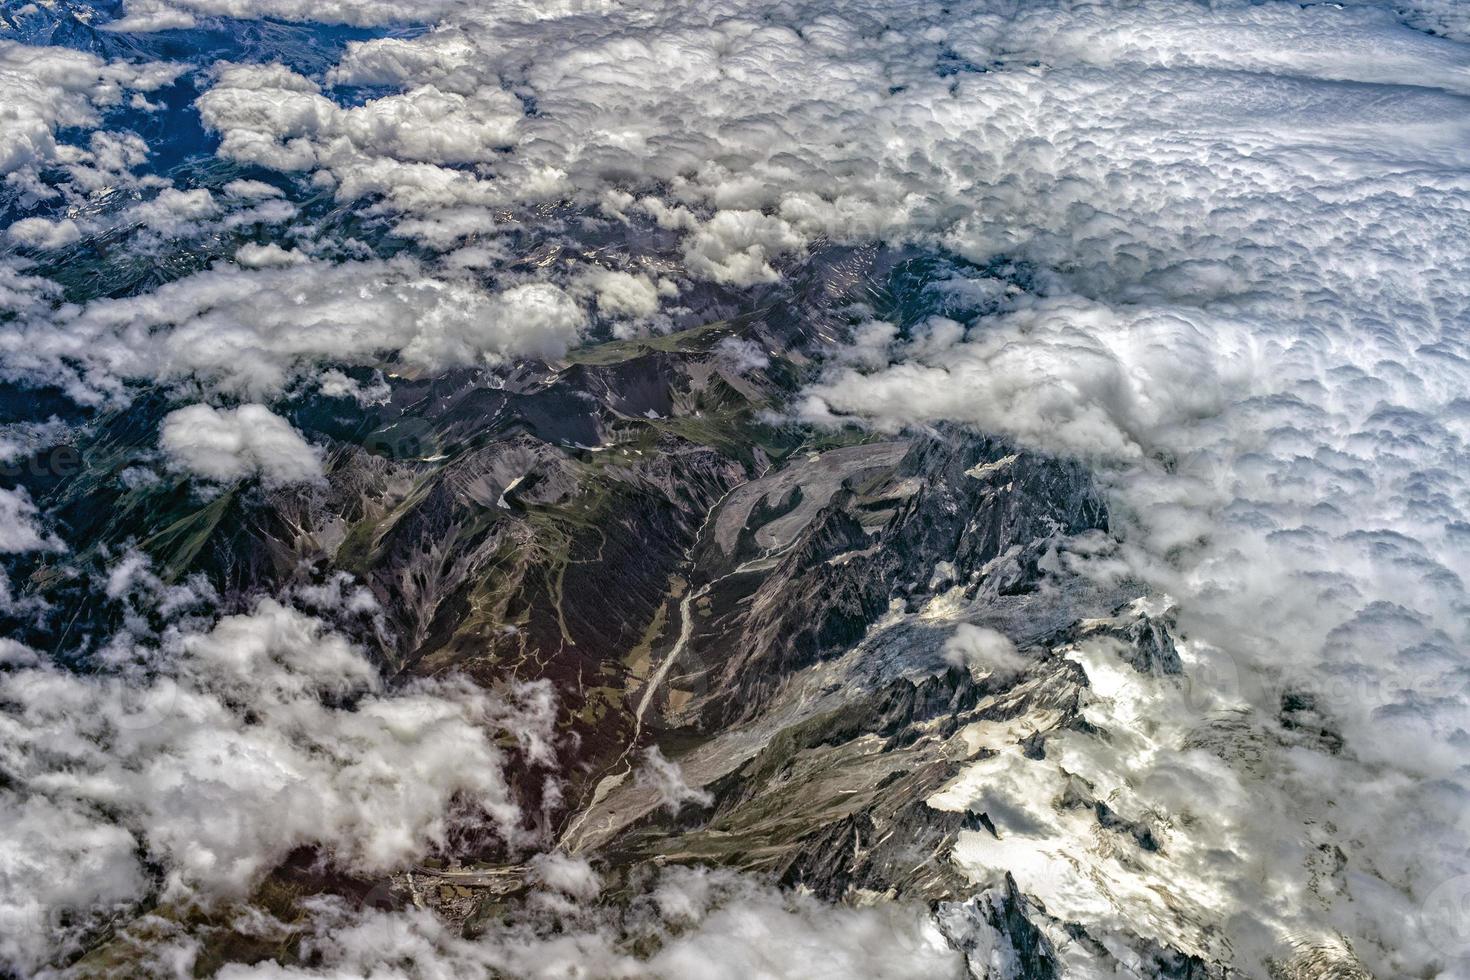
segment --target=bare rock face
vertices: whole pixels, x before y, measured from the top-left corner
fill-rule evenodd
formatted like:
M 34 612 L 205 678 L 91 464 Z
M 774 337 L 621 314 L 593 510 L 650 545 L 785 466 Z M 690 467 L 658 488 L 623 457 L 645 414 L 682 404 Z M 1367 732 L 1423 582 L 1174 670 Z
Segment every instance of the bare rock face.
M 1362 965 L 1349 947 L 1339 941 L 1321 941 L 1302 944 L 1301 948 L 1287 960 L 1273 965 L 1271 980 L 1371 980 L 1371 975 Z
M 1013 878 L 1008 873 L 1002 885 L 990 888 L 962 902 L 941 902 L 936 908 L 936 919 L 949 942 L 964 954 L 970 975 L 978 980 L 1017 978 L 1024 980 L 1053 980 L 1061 975 L 1054 951 L 1049 941 L 1030 919 L 1040 911 L 1020 893 Z
M 799 500 L 786 511 L 746 512 L 745 534 L 731 534 L 726 521 L 721 551 L 747 557 L 711 584 L 709 614 L 697 632 L 698 648 L 735 652 L 705 669 L 717 672 L 707 685 L 722 692 L 739 690 L 741 697 L 718 696 L 701 716 L 722 724 L 730 715 L 756 712 L 785 674 L 847 650 L 896 601 L 914 605 L 926 598 L 937 566 L 964 596 L 1020 594 L 1035 584 L 1040 559 L 1054 540 L 1105 526 L 1106 510 L 1075 465 L 1008 452 L 1006 447 L 985 440 L 955 436 L 914 440 L 901 457 L 886 444 L 867 458 L 854 456 L 843 464 L 853 472 L 847 489 L 830 494 L 825 505 L 802 514 Z M 806 480 L 824 486 L 835 466 L 823 455 L 795 462 L 786 483 L 800 490 Z M 760 547 L 763 532 L 783 524 L 777 548 Z

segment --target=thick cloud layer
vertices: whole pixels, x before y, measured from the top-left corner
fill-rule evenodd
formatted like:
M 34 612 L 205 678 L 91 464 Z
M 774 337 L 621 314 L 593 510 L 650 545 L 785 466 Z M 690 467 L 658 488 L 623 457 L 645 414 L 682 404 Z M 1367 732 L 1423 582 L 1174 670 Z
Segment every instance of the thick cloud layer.
M 456 0 L 438 0 L 408 8 L 391 0 L 257 0 L 130 0 L 124 6 L 125 16 L 107 25 L 110 30 L 138 32 L 165 30 L 192 27 L 202 18 L 221 17 L 252 18 L 276 18 L 293 21 L 316 21 L 364 26 L 432 20 L 453 7 Z

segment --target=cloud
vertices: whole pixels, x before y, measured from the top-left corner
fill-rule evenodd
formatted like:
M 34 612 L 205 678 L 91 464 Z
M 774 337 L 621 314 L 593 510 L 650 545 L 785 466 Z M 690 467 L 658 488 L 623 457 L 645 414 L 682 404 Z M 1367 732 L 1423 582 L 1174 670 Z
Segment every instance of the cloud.
M 299 377 L 312 377 L 326 365 L 375 365 L 385 360 L 419 371 L 498 362 L 513 356 L 558 357 L 580 341 L 587 315 L 561 288 L 548 283 L 524 283 L 489 294 L 465 278 L 437 278 L 411 259 L 333 263 L 316 259 L 250 270 L 222 265 L 170 283 L 141 296 L 68 307 L 0 325 L 0 360 L 7 378 L 58 385 L 84 404 L 126 397 L 128 382 L 199 380 L 224 393 L 255 399 L 277 395 Z
M 131 65 L 123 62 L 108 62 L 91 54 L 54 47 L 35 47 L 0 39 L 0 83 L 10 95 L 5 112 L 6 138 L 0 142 L 0 177 L 50 164 L 73 162 L 78 156 L 75 150 L 56 141 L 57 130 L 73 128 L 92 129 L 101 124 L 101 111 L 120 104 L 126 91 L 149 92 L 172 81 L 183 69 L 179 66 L 156 64 Z
M 751 341 L 733 337 L 726 337 L 716 345 L 715 351 L 721 363 L 736 374 L 743 374 L 753 371 L 763 369 L 769 365 L 770 361 L 767 355 L 758 345 Z
M 685 232 L 688 266 L 696 274 L 735 284 L 770 281 L 773 260 L 817 237 L 902 240 L 943 235 L 967 218 L 1006 243 L 1041 186 L 1055 177 L 1055 155 L 1084 102 L 1097 127 L 1131 140 L 1123 128 L 1165 108 L 1188 120 L 1196 79 L 1158 78 L 1132 101 L 1102 96 L 1104 70 L 1134 84 L 1148 66 L 1254 72 L 1287 88 L 1305 79 L 1389 83 L 1403 76 L 1450 91 L 1464 90 L 1463 67 L 1431 39 L 1388 29 L 1376 10 L 1223 9 L 1181 17 L 1176 3 L 1158 1 L 1117 10 L 1038 5 L 1004 13 L 987 4 L 942 14 L 934 4 L 906 8 L 904 21 L 921 27 L 872 33 L 864 27 L 873 10 L 855 3 L 814 23 L 767 23 L 738 4 L 718 29 L 694 12 L 666 12 L 657 18 L 626 11 L 627 30 L 590 31 L 586 19 L 510 4 L 445 12 L 447 23 L 418 37 L 376 39 L 352 44 L 321 90 L 314 82 L 276 69 L 246 69 L 222 78 L 201 104 L 226 138 L 224 153 L 286 169 L 320 169 L 330 174 L 340 197 L 381 194 L 396 208 L 420 212 L 468 205 L 511 206 L 564 197 L 592 204 L 633 187 L 662 221 Z M 400 128 L 392 101 L 344 108 L 330 98 L 337 85 L 393 86 L 407 106 L 436 92 L 466 99 L 455 111 L 473 133 L 485 111 L 511 129 L 481 138 L 481 148 L 504 136 L 501 153 L 470 156 Z M 338 130 L 351 115 L 396 118 L 371 140 L 341 139 Z M 523 78 L 537 111 L 526 116 L 504 99 L 506 79 Z M 1245 99 L 1254 79 L 1218 77 L 1207 81 Z M 957 74 L 935 70 L 944 59 L 977 67 Z M 1356 55 L 1366 45 L 1381 55 L 1369 62 Z M 1063 69 L 1044 76 L 1028 64 Z M 977 71 L 1003 61 L 1005 71 Z
M 832 422 L 835 414 L 854 414 L 888 430 L 944 419 L 958 420 L 1050 450 L 1113 461 L 1138 459 L 1164 448 L 1172 428 L 1218 414 L 1232 399 L 1250 394 L 1259 349 L 1243 327 L 1184 307 L 1122 310 L 1075 297 L 1023 302 L 1022 308 L 989 321 L 961 344 L 958 334 L 936 345 L 932 335 L 891 346 L 878 371 L 842 368 L 809 389 L 801 413 L 812 422 Z
M 224 184 L 222 189 L 228 196 L 250 200 L 255 200 L 277 198 L 284 196 L 281 190 L 268 183 L 253 180 L 237 179 Z
M 321 451 L 312 446 L 287 422 L 260 404 L 248 404 L 227 410 L 200 404 L 174 410 L 163 419 L 159 444 L 172 466 L 209 480 L 228 482 L 258 475 L 269 486 L 322 482 L 324 474 Z
M 318 85 L 280 65 L 234 65 L 221 68 L 215 85 L 198 100 L 201 120 L 222 135 L 221 155 L 285 171 L 328 167 L 345 180 L 352 169 L 384 158 L 403 163 L 459 164 L 488 161 L 512 143 L 524 110 L 520 102 L 503 90 L 478 90 L 470 96 L 426 85 L 368 101 L 361 106 L 341 107 L 321 94 Z
M 248 19 L 274 18 L 283 20 L 371 26 L 432 20 L 455 5 L 454 0 L 438 0 L 410 9 L 392 0 L 326 0 L 308 3 L 301 0 L 129 0 L 124 5 L 124 16 L 103 26 L 113 31 L 144 32 L 190 28 L 202 17 L 224 17 Z
M 954 666 L 967 668 L 974 674 L 1014 675 L 1026 669 L 1027 660 L 1019 654 L 1014 643 L 1002 633 L 992 629 L 963 623 L 956 627 L 955 633 L 945 642 L 943 649 L 945 661 Z
M 7 236 L 14 242 L 34 248 L 49 249 L 61 248 L 80 240 L 81 232 L 75 221 L 68 219 L 54 221 L 38 217 L 19 220 L 8 227 Z
M 216 83 L 197 101 L 202 122 L 221 134 L 221 156 L 282 171 L 312 171 L 331 178 L 342 201 L 379 193 L 399 209 L 421 211 L 467 205 L 505 204 L 510 202 L 497 184 L 480 179 L 463 165 L 491 163 L 516 141 L 525 108 L 491 75 L 470 92 L 446 91 L 431 83 L 344 108 L 322 94 L 318 84 L 282 66 L 229 65 L 219 69 Z
M 220 208 L 209 191 L 201 188 L 183 192 L 173 188 L 165 188 L 151 199 L 129 209 L 126 217 L 141 224 L 148 230 L 170 236 L 177 236 L 187 233 L 202 221 L 217 214 Z
M 380 372 L 375 372 L 372 382 L 362 384 L 338 370 L 329 370 L 322 373 L 318 390 L 326 397 L 347 397 L 353 399 L 363 406 L 386 403 L 391 398 L 391 388 Z
M 53 534 L 48 534 L 41 525 L 40 514 L 25 488 L 19 487 L 12 490 L 0 489 L 0 553 L 12 554 L 39 551 L 65 550 L 65 545 Z
M 235 261 L 240 267 L 252 269 L 294 264 L 308 260 L 306 256 L 299 252 L 285 249 L 274 243 L 261 244 L 247 243 L 236 250 Z
M 602 889 L 602 881 L 585 858 L 570 856 L 558 853 L 548 853 L 535 856 L 530 863 L 532 875 L 539 884 L 576 899 L 589 900 L 596 898 Z
M 719 210 L 706 222 L 700 223 L 686 244 L 684 255 L 686 265 L 693 272 L 717 282 L 745 285 L 777 280 L 777 274 L 770 263 L 776 258 L 799 251 L 807 242 L 784 220 L 749 210 Z
M 648 980 L 767 978 L 774 980 L 848 977 L 890 980 L 959 978 L 965 974 L 962 962 L 922 913 L 896 905 L 862 909 L 831 907 L 808 897 L 782 892 L 729 872 L 669 869 L 658 880 L 654 918 L 633 914 L 619 918 L 613 909 L 595 910 L 590 923 L 584 906 L 539 928 L 531 923 L 494 923 L 476 939 L 466 939 L 431 914 L 412 910 L 402 913 L 353 910 L 335 902 L 317 903 L 303 942 L 316 967 L 228 965 L 219 975 L 230 980 L 315 976 L 364 977 L 380 975 L 383 963 L 393 963 L 415 975 L 503 975 L 542 979 L 578 975 Z M 627 951 L 635 941 L 656 951 L 640 958 Z
M 158 647 L 119 644 L 112 660 L 137 666 L 82 676 L 48 664 L 26 665 L 0 673 L 0 752 L 8 776 L 0 800 L 10 831 L 0 849 L 0 958 L 23 972 L 62 948 L 113 906 L 130 904 L 156 888 L 168 899 L 237 900 L 294 848 L 315 844 L 343 870 L 379 874 L 399 868 L 445 842 L 457 827 L 484 826 L 515 842 L 528 837 L 504 776 L 505 752 L 495 744 L 497 731 L 548 737 L 553 714 L 540 684 L 513 686 L 499 696 L 452 677 L 387 691 L 362 652 L 314 618 L 265 598 L 248 613 L 224 617 L 211 627 L 176 631 Z M 72 918 L 51 915 L 62 906 L 78 911 Z
M 661 751 L 655 746 L 645 750 L 642 755 L 642 762 L 638 769 L 636 779 L 639 784 L 651 787 L 657 795 L 663 808 L 674 814 L 679 813 L 687 803 L 699 807 L 708 807 L 714 802 L 712 794 L 700 788 L 691 786 L 686 781 L 678 764 L 664 757 Z
M 1198 936 L 1148 898 L 1174 876 L 1194 886 L 1200 914 L 1246 955 L 1264 954 L 1282 923 L 1346 935 L 1378 974 L 1411 976 L 1453 969 L 1417 934 L 1411 910 L 1444 878 L 1469 872 L 1462 742 L 1470 720 L 1464 689 L 1470 424 L 1466 296 L 1470 63 L 1460 5 L 1434 0 L 1387 3 L 921 3 L 842 2 L 822 9 L 622 5 L 588 18 L 583 4 L 426 5 L 411 14 L 445 22 L 418 34 L 358 41 L 319 79 L 278 66 L 219 65 L 198 108 L 228 162 L 286 172 L 435 252 L 474 242 L 455 258 L 285 262 L 268 244 L 143 294 L 73 304 L 16 258 L 0 259 L 0 356 L 8 379 L 57 384 L 82 402 L 125 401 L 130 385 L 200 381 L 213 393 L 265 401 L 308 379 L 333 393 L 366 395 L 335 368 L 388 366 L 410 373 L 564 353 L 587 328 L 570 272 L 594 261 L 571 236 L 568 213 L 595 214 L 599 236 L 657 237 L 666 276 L 758 287 L 778 280 L 812 242 L 883 243 L 946 259 L 977 312 L 931 309 L 916 325 L 861 308 L 851 347 L 832 356 L 797 408 L 806 421 L 894 430 L 952 421 L 1092 464 L 1120 541 L 1095 562 L 1174 597 L 1196 656 L 1190 669 L 1226 663 L 1227 689 L 1194 699 L 1078 651 L 1100 693 L 1088 716 L 1121 735 L 1101 747 L 1072 732 L 1055 749 L 1067 766 L 1137 806 L 1186 816 L 1199 848 L 1179 839 L 1138 875 L 1096 851 L 1097 816 L 1049 812 L 1062 772 L 997 749 L 985 798 L 1030 822 L 972 870 L 1012 863 L 1025 887 L 1105 935 Z M 84 149 L 56 139 L 167 76 L 165 69 L 5 44 L 0 75 L 17 94 L 0 166 L 30 195 L 40 166 L 66 169 L 79 197 L 109 187 L 147 155 L 138 137 L 95 132 Z M 384 24 L 408 12 L 377 0 L 305 6 L 294 0 L 132 0 L 124 26 L 172 26 L 219 14 Z M 485 951 L 415 917 L 353 924 L 349 939 L 321 938 L 324 961 L 357 972 L 399 947 L 482 967 Z M 99 864 L 78 884 L 103 905 L 134 890 L 104 827 L 15 806 L 17 827 L 58 826 Z M 656 310 L 652 271 L 603 276 L 582 294 L 613 319 Z M 763 912 L 718 961 L 760 969 L 759 946 L 798 942 L 780 930 L 807 912 Z M 1263 769 L 1224 735 L 1195 700 L 1242 717 L 1245 731 L 1286 740 Z M 582 956 L 634 970 L 594 934 L 529 946 L 547 963 Z M 133 208 L 164 235 L 205 198 L 159 195 Z M 535 270 L 505 272 L 524 240 L 544 234 L 557 246 Z M 17 226 L 6 237 L 38 248 L 60 235 L 66 220 Z M 1341 888 L 1311 892 L 1324 852 L 1347 862 Z M 950 652 L 995 661 L 1001 644 L 971 636 Z M 27 498 L 10 498 L 15 525 L 42 539 Z M 812 936 L 863 930 L 840 915 L 809 926 Z M 254 183 L 224 190 L 229 200 L 272 197 Z
M 595 295 L 598 312 L 607 317 L 641 319 L 650 317 L 658 312 L 662 296 L 668 292 L 646 275 L 597 268 L 586 272 L 581 278 L 581 284 Z

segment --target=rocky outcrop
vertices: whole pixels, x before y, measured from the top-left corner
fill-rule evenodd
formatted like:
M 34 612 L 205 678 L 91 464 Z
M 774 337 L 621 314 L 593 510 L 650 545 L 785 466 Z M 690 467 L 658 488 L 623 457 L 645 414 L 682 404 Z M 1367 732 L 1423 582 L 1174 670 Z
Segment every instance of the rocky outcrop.
M 1042 557 L 1058 538 L 1106 526 L 1106 508 L 1076 464 L 1012 452 L 1003 444 L 953 433 L 917 439 L 897 464 L 878 472 L 863 471 L 861 482 L 847 487 L 811 517 L 767 568 L 757 559 L 755 572 L 730 572 L 711 588 L 711 610 L 698 630 L 696 647 L 724 652 L 704 686 L 723 693 L 698 711 L 702 724 L 718 727 L 758 712 L 788 673 L 850 649 L 895 600 L 911 605 L 928 599 L 937 568 L 965 596 L 1019 594 L 1033 587 Z M 770 511 L 757 515 L 769 524 L 784 516 Z M 744 541 L 756 537 L 761 529 L 747 527 Z
M 1013 878 L 1007 873 L 1002 884 L 988 889 L 963 902 L 940 902 L 935 907 L 935 919 L 948 941 L 965 956 L 970 976 L 979 980 L 1054 980 L 1062 975 L 1051 942 L 1030 919 L 1039 911 L 1019 890 Z

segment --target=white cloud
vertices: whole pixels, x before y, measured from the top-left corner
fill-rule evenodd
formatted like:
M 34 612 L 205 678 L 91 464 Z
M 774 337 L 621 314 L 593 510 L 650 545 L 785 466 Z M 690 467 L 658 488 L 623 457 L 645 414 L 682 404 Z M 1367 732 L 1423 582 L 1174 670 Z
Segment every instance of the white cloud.
M 50 220 L 38 217 L 19 220 L 8 227 L 7 235 L 12 241 L 35 248 L 52 249 L 60 248 L 80 240 L 81 232 L 76 222 L 70 219 Z
M 1019 673 L 1027 667 L 1027 660 L 1019 654 L 1014 643 L 1002 633 L 990 628 L 961 623 L 944 645 L 943 651 L 946 662 L 954 666 L 967 668 L 974 674 L 1007 676 Z
M 589 900 L 596 898 L 602 890 L 602 880 L 585 858 L 558 853 L 537 854 L 530 862 L 531 873 L 534 880 L 545 887 L 576 899 Z
M 509 203 L 498 186 L 458 167 L 467 164 L 488 164 L 515 142 L 524 111 L 521 103 L 490 74 L 474 90 L 462 93 L 427 84 L 345 108 L 324 96 L 314 82 L 281 66 L 232 65 L 221 68 L 216 84 L 197 101 L 202 121 L 222 135 L 221 156 L 284 171 L 316 171 L 330 177 L 343 201 L 380 193 L 401 210 L 428 211 L 438 208 Z
M 0 85 L 9 95 L 0 119 L 4 125 L 4 139 L 0 141 L 0 176 L 47 164 L 73 162 L 77 152 L 55 141 L 58 128 L 95 128 L 101 121 L 99 110 L 118 105 L 127 90 L 149 92 L 169 82 L 180 73 L 181 67 L 155 64 L 131 65 L 121 62 L 108 62 L 87 53 L 52 47 L 35 47 L 0 39 Z
M 247 404 L 229 410 L 200 404 L 175 410 L 163 419 L 159 444 L 172 466 L 209 480 L 228 482 L 258 475 L 269 486 L 323 481 L 322 451 L 312 446 L 287 422 L 260 404 Z
M 743 285 L 775 280 L 778 276 L 770 263 L 775 258 L 798 251 L 806 245 L 805 240 L 785 220 L 748 210 L 720 210 L 699 226 L 686 244 L 684 258 L 690 271 L 715 281 Z
M 235 260 L 241 267 L 253 269 L 295 264 L 306 261 L 307 257 L 300 252 L 285 249 L 274 243 L 261 244 L 247 243 L 236 251 Z
M 52 550 L 63 550 L 64 546 L 55 535 L 47 533 L 41 525 L 40 512 L 23 486 L 10 490 L 0 488 L 0 553 L 19 553 Z
M 810 389 L 803 411 L 813 421 L 830 420 L 832 412 L 854 413 L 890 430 L 943 418 L 964 420 L 985 431 L 1004 434 L 1048 449 L 1111 461 L 1137 459 L 1159 450 L 1171 428 L 1218 414 L 1226 404 L 1251 393 L 1259 354 L 1252 337 L 1240 325 L 1203 316 L 1190 308 L 1138 308 L 1117 310 L 1105 304 L 1070 297 L 1030 302 L 975 331 L 968 343 L 951 334 L 948 343 L 933 344 L 931 334 L 912 344 L 894 344 L 882 359 L 866 361 L 883 369 L 866 373 L 856 368 L 841 369 Z
M 644 319 L 658 313 L 662 294 L 659 285 L 645 274 L 595 268 L 580 276 L 580 285 L 594 294 L 598 311 L 605 316 L 615 318 Z
M 770 362 L 769 357 L 757 344 L 752 341 L 727 336 L 718 344 L 715 349 L 721 363 L 736 374 L 743 374 L 767 367 Z
M 129 0 L 124 6 L 125 16 L 105 25 L 109 30 L 139 32 L 187 28 L 195 26 L 201 17 L 263 18 L 370 26 L 431 20 L 454 6 L 453 0 L 433 0 L 410 9 L 392 0 L 247 0 Z
M 925 0 L 897 8 L 859 1 L 804 8 L 621 5 L 589 18 L 580 4 L 429 5 L 413 13 L 451 21 L 420 35 L 357 42 L 319 83 L 281 67 L 222 66 L 199 108 L 230 159 L 302 174 L 440 250 L 474 237 L 451 277 L 409 260 L 209 270 L 142 296 L 69 308 L 18 264 L 0 264 L 0 299 L 21 318 L 0 326 L 0 355 L 10 376 L 60 383 L 81 400 L 120 394 L 127 382 L 196 379 L 229 394 L 266 399 L 327 364 L 399 366 L 411 372 L 564 351 L 584 329 L 584 312 L 557 286 L 518 280 L 483 289 L 468 271 L 492 273 L 538 205 L 562 200 L 677 236 L 686 274 L 734 285 L 761 285 L 821 238 L 935 247 L 979 263 L 1014 263 L 1029 293 L 976 273 L 973 292 L 995 311 L 969 324 L 933 318 L 911 337 L 873 320 L 807 395 L 809 420 L 857 419 L 885 430 L 955 419 L 1039 450 L 1086 457 L 1108 492 L 1121 543 L 1105 560 L 1179 599 L 1180 624 L 1243 680 L 1237 711 L 1276 730 L 1281 675 L 1324 687 L 1349 749 L 1340 755 L 1297 744 L 1263 774 L 1184 750 L 1190 704 L 1133 694 L 1124 673 L 1095 715 L 1137 737 L 1106 752 L 1070 735 L 1057 750 L 1099 781 L 1168 811 L 1190 787 L 1219 806 L 1190 816 L 1212 852 L 1177 846 L 1179 879 L 1197 883 L 1202 912 L 1244 950 L 1262 949 L 1246 917 L 1345 933 L 1380 975 L 1429 975 L 1451 968 L 1416 934 L 1411 910 L 1443 877 L 1468 872 L 1462 736 L 1470 722 L 1462 686 L 1470 429 L 1466 294 L 1470 59 L 1463 45 L 1421 31 L 1465 37 L 1460 7 L 1440 0 L 1342 4 L 1146 1 L 1131 4 L 979 3 L 949 9 Z M 56 146 L 58 128 L 90 125 L 139 76 L 80 54 L 1 46 L 0 71 L 19 94 L 0 170 L 61 162 L 98 187 L 141 156 L 138 143 L 98 134 L 86 152 Z M 1019 839 L 1000 856 L 1041 882 L 1074 881 L 1075 915 L 1106 932 L 1194 933 L 1157 915 L 1143 891 L 1109 891 L 1108 863 L 1068 877 L 1068 855 L 1090 858 L 1094 823 L 1040 814 L 1045 840 Z M 133 0 L 128 14 L 157 26 L 219 13 L 377 23 L 399 12 L 372 0 L 308 8 L 292 0 Z M 1285 909 L 1268 896 L 1305 897 L 1317 848 L 1341 848 L 1351 870 L 1341 891 Z M 1014 789 L 1021 810 L 1055 787 L 1002 753 L 992 792 Z M 426 923 L 373 924 L 433 956 L 477 957 Z M 619 279 L 590 293 L 614 317 L 650 309 L 646 285 Z M 400 91 L 350 107 L 332 99 L 334 84 L 390 85 Z M 369 969 L 367 932 L 326 956 L 347 971 Z M 1246 867 L 1224 861 L 1233 847 L 1260 859 Z
M 272 185 L 259 181 L 239 179 L 231 181 L 225 184 L 222 189 L 228 196 L 252 200 L 278 198 L 283 196 L 283 192 Z
M 713 801 L 712 793 L 688 784 L 679 765 L 665 757 L 657 747 L 650 747 L 643 752 L 636 778 L 639 784 L 649 786 L 657 794 L 661 807 L 676 815 L 689 803 L 699 807 L 708 807 Z
M 323 372 L 320 379 L 319 390 L 326 397 L 350 397 L 363 406 L 386 403 L 391 397 L 391 388 L 379 371 L 370 383 L 362 384 L 340 371 L 334 369 Z
M 220 151 L 225 156 L 287 171 L 323 166 L 344 172 L 380 157 L 407 163 L 466 163 L 489 160 L 512 142 L 523 111 L 519 101 L 502 89 L 480 90 L 469 96 L 424 85 L 345 109 L 322 95 L 318 85 L 280 65 L 232 65 L 220 69 L 217 83 L 198 100 L 202 121 L 221 132 L 224 142 Z
M 385 359 L 419 370 L 498 362 L 513 356 L 558 357 L 579 342 L 586 315 L 566 293 L 552 284 L 526 283 L 488 294 L 467 280 L 436 278 L 410 260 L 348 262 L 309 261 L 251 270 L 221 265 L 129 299 L 97 301 L 85 307 L 62 306 L 51 313 L 0 325 L 0 360 L 8 376 L 55 383 L 84 403 L 125 395 L 127 381 L 172 382 L 196 377 L 223 392 L 255 398 L 277 395 L 295 378 L 315 375 L 323 364 L 374 365 Z
M 217 214 L 220 208 L 209 191 L 201 188 L 188 191 L 181 191 L 174 188 L 165 188 L 153 198 L 131 208 L 127 213 L 127 217 L 142 224 L 147 229 L 164 235 L 175 236 L 184 234 L 195 228 L 200 222 Z
M 651 980 L 711 980 L 849 978 L 864 980 L 957 980 L 965 974 L 961 960 L 919 911 L 894 905 L 863 909 L 832 907 L 807 897 L 780 892 L 733 873 L 669 868 L 658 881 L 657 906 L 668 921 L 579 921 L 573 908 L 565 922 L 541 931 L 526 925 L 494 925 L 476 939 L 467 939 L 427 912 L 352 911 L 340 903 L 317 903 L 305 942 L 318 967 L 227 966 L 219 975 L 226 980 L 332 975 L 343 978 L 378 976 L 387 962 L 412 975 L 461 976 L 491 974 L 550 980 L 571 975 Z M 634 937 L 664 940 L 658 950 L 643 960 L 624 950 Z
M 474 294 L 458 299 L 469 304 L 467 308 L 435 310 L 444 321 L 442 325 L 425 316 L 427 327 L 402 348 L 402 356 L 412 364 L 437 367 L 499 359 L 495 355 L 513 354 L 556 358 L 577 343 L 586 318 L 580 307 L 559 287 L 545 283 L 530 283 L 510 287 L 495 296 L 479 300 Z
M 54 951 L 95 912 L 142 898 L 150 886 L 145 859 L 161 868 L 163 896 L 171 900 L 237 899 L 296 846 L 318 845 L 338 867 L 372 875 L 395 870 L 445 842 L 455 826 L 488 826 L 510 840 L 524 841 L 525 833 L 503 773 L 504 755 L 494 742 L 498 730 L 546 740 L 554 716 L 543 685 L 522 685 L 499 697 L 466 682 L 447 678 L 386 691 L 365 655 L 316 619 L 265 599 L 250 613 L 226 617 L 207 630 L 174 632 L 159 649 L 137 647 L 128 656 L 146 667 L 84 676 L 43 664 L 0 672 L 0 754 L 8 776 L 0 803 L 10 829 L 0 850 L 0 958 L 24 972 Z M 78 923 L 53 914 L 61 907 L 78 909 Z

